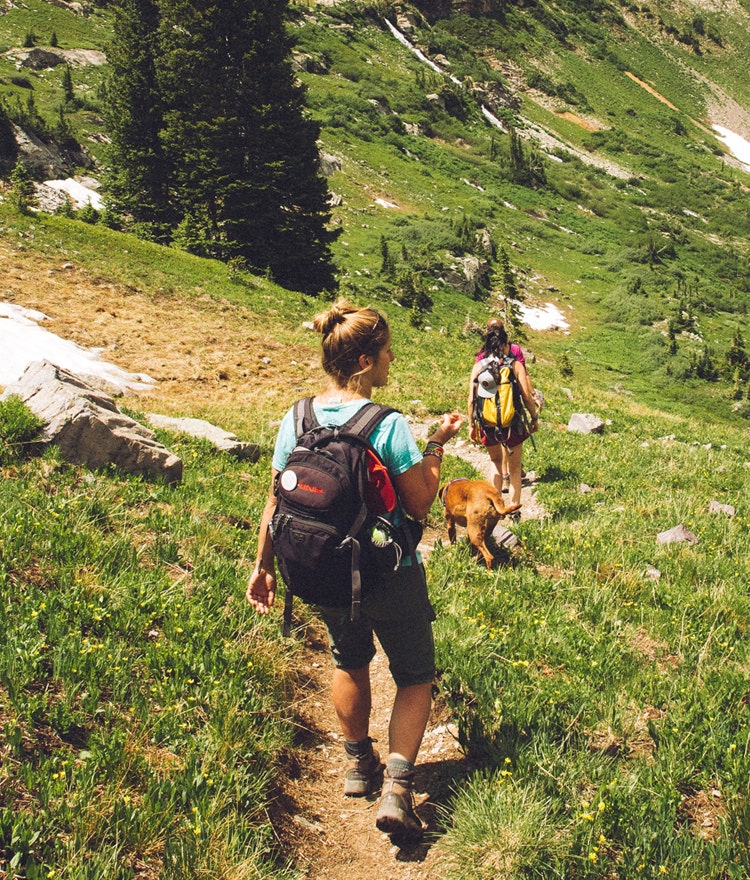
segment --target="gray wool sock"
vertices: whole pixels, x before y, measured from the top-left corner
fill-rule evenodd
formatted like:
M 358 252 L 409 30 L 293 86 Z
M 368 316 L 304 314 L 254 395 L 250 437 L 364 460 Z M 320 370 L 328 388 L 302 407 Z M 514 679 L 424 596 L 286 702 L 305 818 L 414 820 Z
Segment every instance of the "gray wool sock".
M 345 741 L 345 751 L 348 756 L 354 758 L 365 758 L 372 752 L 372 740 L 368 735 L 364 740 L 355 742 L 349 741 Z
M 413 778 L 415 771 L 415 765 L 411 762 L 402 758 L 389 758 L 387 762 L 386 775 L 391 778 L 400 779 L 409 781 Z

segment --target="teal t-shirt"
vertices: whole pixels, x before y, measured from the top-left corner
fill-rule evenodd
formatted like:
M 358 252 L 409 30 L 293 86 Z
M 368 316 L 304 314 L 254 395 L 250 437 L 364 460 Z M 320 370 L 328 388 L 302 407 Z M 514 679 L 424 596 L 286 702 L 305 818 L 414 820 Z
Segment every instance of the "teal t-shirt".
M 396 412 L 388 415 L 375 429 L 370 437 L 370 441 L 392 476 L 398 476 L 422 460 L 422 454 L 415 442 L 408 425 L 402 414 Z M 367 402 L 364 398 L 342 403 L 321 405 L 314 403 L 314 413 L 320 424 L 331 427 L 343 425 Z M 277 437 L 272 463 L 274 470 L 281 471 L 284 467 L 289 455 L 296 444 L 293 419 L 293 409 L 289 409 L 282 420 Z

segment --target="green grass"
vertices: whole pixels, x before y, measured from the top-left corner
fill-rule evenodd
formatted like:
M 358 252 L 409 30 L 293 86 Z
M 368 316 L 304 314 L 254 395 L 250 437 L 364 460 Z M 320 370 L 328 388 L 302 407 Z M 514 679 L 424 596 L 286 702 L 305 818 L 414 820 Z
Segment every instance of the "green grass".
M 708 431 L 711 448 L 680 439 L 671 418 L 639 418 L 615 410 L 604 438 L 540 432 L 539 495 L 551 515 L 548 521 L 523 525 L 525 559 L 489 577 L 453 548 L 433 556 L 433 593 L 437 598 L 441 685 L 459 716 L 462 742 L 492 777 L 458 794 L 445 846 L 457 861 L 480 876 L 519 877 L 519 847 L 532 847 L 528 876 L 592 877 L 623 876 L 746 876 L 747 846 L 741 823 L 748 801 L 742 774 L 747 772 L 745 645 L 750 609 L 746 595 L 750 574 L 747 564 L 748 521 L 743 499 L 747 476 L 745 449 L 722 448 L 728 437 Z M 656 535 L 681 521 L 699 537 L 696 545 L 657 545 Z M 703 796 L 714 805 L 709 843 L 690 812 L 691 800 Z M 535 820 L 513 835 L 514 820 L 507 812 L 526 797 Z M 711 499 L 738 506 L 734 518 L 707 512 Z M 485 848 L 477 828 L 499 829 Z M 556 841 L 553 867 L 545 843 Z M 671 430 L 679 439 L 657 439 Z M 593 490 L 581 495 L 581 483 Z
M 186 479 L 175 489 L 105 472 L 88 476 L 52 456 L 20 464 L 2 483 L 3 536 L 0 574 L 4 609 L 0 666 L 3 742 L 3 798 L 0 813 L 0 857 L 13 876 L 131 877 L 134 860 L 158 861 L 167 876 L 219 875 L 225 866 L 252 862 L 258 876 L 280 876 L 269 861 L 270 829 L 265 811 L 274 760 L 290 743 L 287 699 L 293 654 L 279 651 L 280 634 L 251 616 L 242 596 L 249 569 L 247 533 L 229 523 L 258 522 L 260 498 L 248 504 L 243 491 L 255 470 L 213 453 L 207 445 L 173 439 L 171 446 L 184 459 Z

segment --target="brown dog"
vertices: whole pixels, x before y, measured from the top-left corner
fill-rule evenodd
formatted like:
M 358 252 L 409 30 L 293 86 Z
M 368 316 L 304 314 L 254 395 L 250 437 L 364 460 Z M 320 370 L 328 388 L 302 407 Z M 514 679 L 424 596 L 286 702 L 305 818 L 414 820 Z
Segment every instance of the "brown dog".
M 500 493 L 487 481 L 460 478 L 444 484 L 439 491 L 439 497 L 442 503 L 448 528 L 448 534 L 451 544 L 456 542 L 456 524 L 466 528 L 468 537 L 476 552 L 483 557 L 488 568 L 492 568 L 494 558 L 487 546 L 487 539 L 501 518 L 519 509 L 520 504 L 505 507 Z

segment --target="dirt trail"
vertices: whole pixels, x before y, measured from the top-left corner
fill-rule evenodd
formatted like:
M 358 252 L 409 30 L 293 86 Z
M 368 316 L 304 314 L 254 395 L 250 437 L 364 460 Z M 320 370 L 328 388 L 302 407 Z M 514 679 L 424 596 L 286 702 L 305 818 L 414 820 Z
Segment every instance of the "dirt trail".
M 330 697 L 331 668 L 324 633 L 312 628 L 305 641 L 303 671 L 306 676 L 296 708 L 300 726 L 295 764 L 272 813 L 275 830 L 285 849 L 292 852 L 296 867 L 314 880 L 395 880 L 401 878 L 424 880 L 435 875 L 440 856 L 434 844 L 439 836 L 440 818 L 437 811 L 448 802 L 451 788 L 459 784 L 469 767 L 455 740 L 455 730 L 447 714 L 439 704 L 434 705 L 420 754 L 415 789 L 420 794 L 418 812 L 429 827 L 424 841 L 417 845 L 395 846 L 389 837 L 375 829 L 378 794 L 364 798 L 345 798 L 343 794 L 344 758 L 343 743 Z M 382 753 L 387 751 L 389 713 L 395 692 L 383 653 L 379 650 L 371 666 L 373 706 L 371 733 Z

